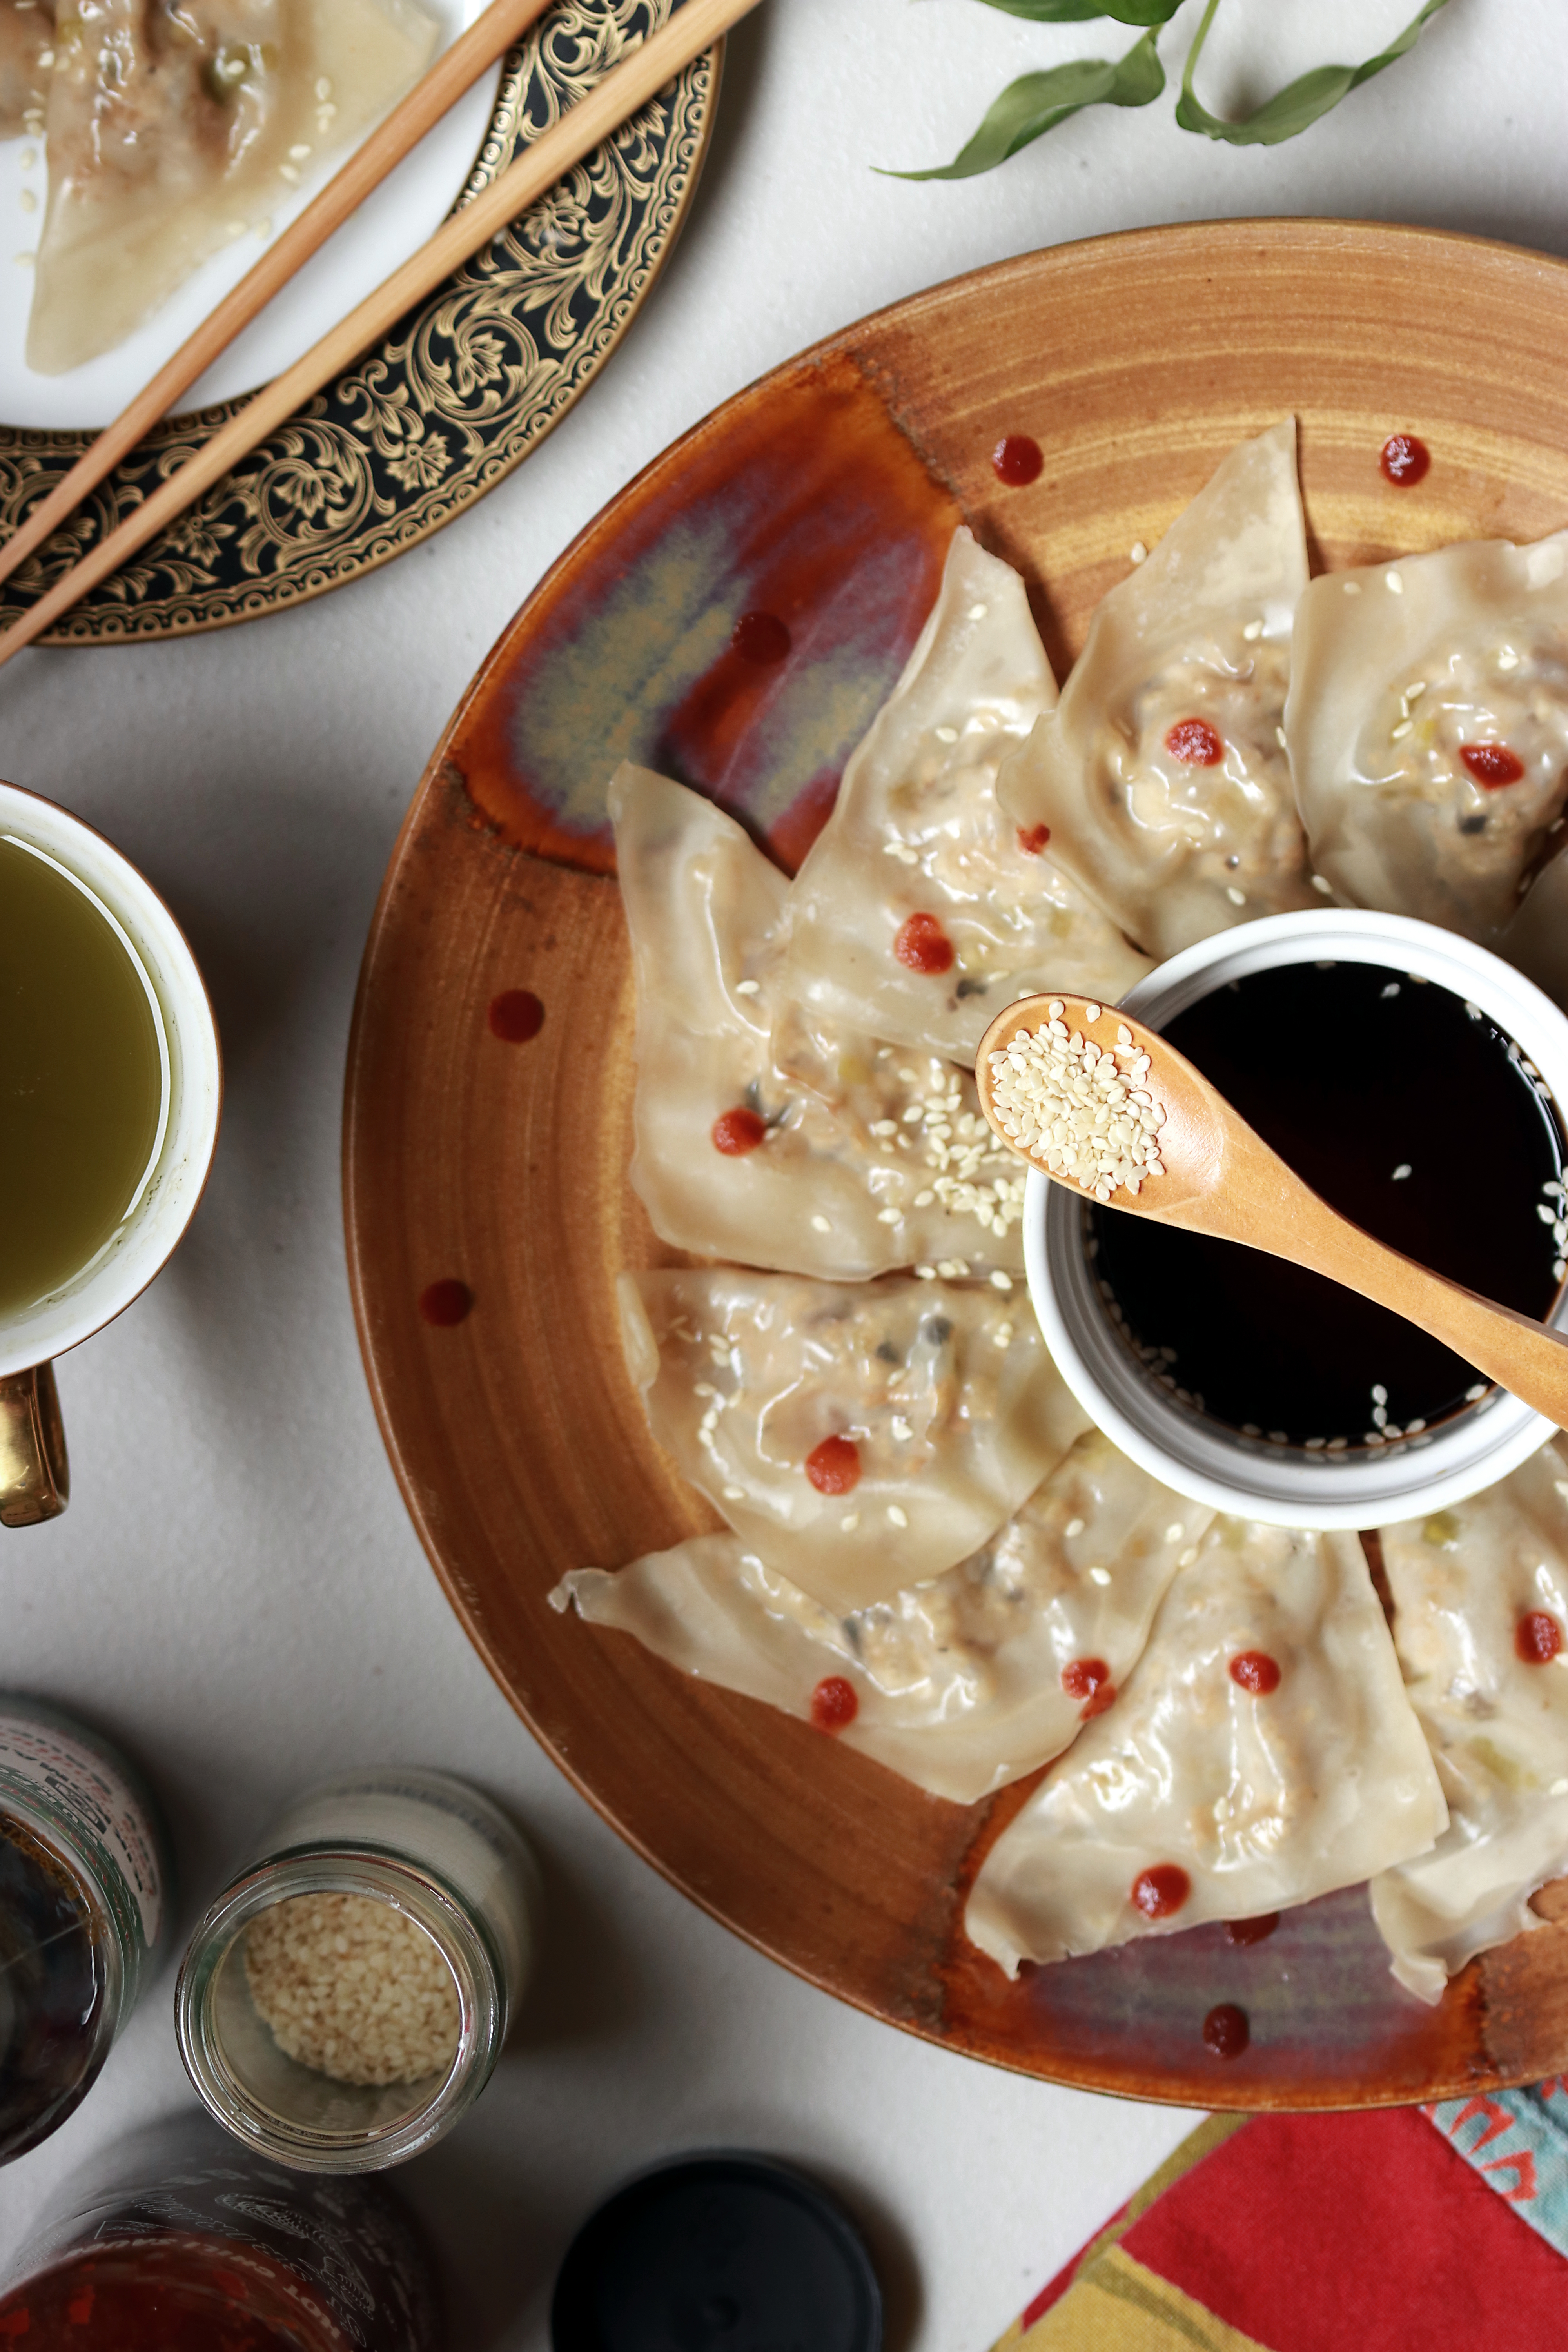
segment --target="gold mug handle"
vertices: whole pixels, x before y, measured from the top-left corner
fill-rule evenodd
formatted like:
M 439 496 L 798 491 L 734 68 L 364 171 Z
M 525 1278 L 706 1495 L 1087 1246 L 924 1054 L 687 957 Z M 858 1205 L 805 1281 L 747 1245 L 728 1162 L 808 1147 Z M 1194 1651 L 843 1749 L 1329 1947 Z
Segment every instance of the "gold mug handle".
M 0 1527 L 17 1528 L 36 1525 L 60 1516 L 68 1507 L 69 1488 L 68 1458 L 53 1366 L 46 1364 L 0 1378 Z

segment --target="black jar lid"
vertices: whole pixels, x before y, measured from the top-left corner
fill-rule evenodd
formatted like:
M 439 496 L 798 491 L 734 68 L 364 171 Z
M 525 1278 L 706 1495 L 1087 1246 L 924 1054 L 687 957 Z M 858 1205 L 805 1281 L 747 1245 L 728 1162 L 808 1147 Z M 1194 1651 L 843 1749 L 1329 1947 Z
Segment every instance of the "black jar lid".
M 809 2347 L 811 2352 L 880 2352 L 883 2302 L 865 2243 L 843 2208 L 813 2180 L 772 2159 L 721 2151 L 683 2159 L 635 2178 L 614 2194 L 583 2226 L 568 2251 L 556 2283 L 551 2320 L 552 2352 L 781 2352 L 781 2347 Z

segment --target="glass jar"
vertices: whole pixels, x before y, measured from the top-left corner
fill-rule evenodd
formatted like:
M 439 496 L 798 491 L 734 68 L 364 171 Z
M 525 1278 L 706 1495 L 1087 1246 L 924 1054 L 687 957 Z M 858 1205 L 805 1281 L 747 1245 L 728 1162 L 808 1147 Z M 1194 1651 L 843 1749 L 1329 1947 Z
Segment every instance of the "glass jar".
M 165 1836 L 153 1801 L 132 1766 L 105 1738 L 57 1709 L 35 1699 L 0 1693 L 0 2163 L 26 2152 L 58 2126 L 85 2098 L 150 1977 L 165 1917 L 170 1875 Z
M 27 2352 L 438 2352 L 443 2340 L 437 2278 L 414 2220 L 382 2183 L 357 2179 L 302 2179 L 224 2137 L 205 2116 L 187 2115 L 143 2131 L 100 2158 L 9 2266 L 0 2298 L 0 2340 L 25 2338 Z
M 539 1899 L 537 1864 L 520 1833 L 492 1802 L 461 1781 L 439 1772 L 390 1767 L 356 1771 L 312 1790 L 297 1801 L 208 1910 L 189 1944 L 175 1994 L 180 2052 L 194 2084 L 214 2117 L 240 2138 L 291 2168 L 354 2172 L 402 2162 L 445 2134 L 481 2092 L 500 2055 L 532 1964 Z M 289 2055 L 276 2030 L 284 2021 L 258 1996 L 257 1946 L 247 1946 L 253 1924 L 277 1951 L 279 1929 L 332 1916 L 333 1906 L 303 1906 L 286 1919 L 268 1916 L 299 1897 L 353 1897 L 386 1908 L 430 1939 L 439 1961 L 419 1942 L 452 2011 L 452 2051 L 413 2079 L 345 2079 L 340 2060 Z M 313 1989 L 351 1996 L 366 1969 L 362 1958 L 333 1959 L 333 1933 L 310 1927 Z M 400 1923 L 383 1918 L 377 1932 L 404 1935 Z M 389 1991 L 378 1978 L 366 2000 Z

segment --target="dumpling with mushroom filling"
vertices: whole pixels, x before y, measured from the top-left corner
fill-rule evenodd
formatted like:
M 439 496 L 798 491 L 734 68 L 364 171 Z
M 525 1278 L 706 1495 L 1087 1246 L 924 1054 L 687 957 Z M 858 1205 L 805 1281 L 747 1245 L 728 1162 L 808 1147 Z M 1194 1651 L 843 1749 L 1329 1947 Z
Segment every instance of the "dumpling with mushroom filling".
M 1056 699 L 1055 683 L 1031 616 L 1022 579 L 959 529 L 950 549 L 939 597 L 897 688 L 847 764 L 831 817 L 797 873 L 790 905 L 790 979 L 800 998 L 822 1016 L 970 1064 L 989 1022 L 1016 997 L 1058 986 L 1116 1001 L 1149 967 L 1058 866 L 1040 827 L 1020 830 L 998 805 L 994 786 L 998 765 Z
M 702 796 L 650 772 L 623 764 L 609 789 L 620 883 L 633 948 L 637 993 L 636 1150 L 630 1178 L 663 1239 L 693 1252 L 820 1277 L 861 1279 L 919 1262 L 966 1273 L 1022 1273 L 1021 1218 L 1025 1172 L 984 1121 L 972 1076 L 929 1052 L 893 1046 L 826 1022 L 793 1002 L 782 952 L 787 880 L 736 823 Z
M 837 1286 L 721 1266 L 623 1275 L 620 1294 L 626 1359 L 655 1435 L 752 1549 L 831 1610 L 851 1612 L 944 1570 L 980 1547 L 1030 1494 L 1087 1423 L 1051 1360 L 1026 1303 L 995 1290 L 893 1276 L 873 1286 Z
M 1168 1588 L 1142 1656 L 1111 1708 L 1090 1724 L 998 1840 L 980 1871 L 966 1912 L 968 1936 L 1012 1975 L 1025 1959 L 1044 1963 L 1205 1922 L 1270 1914 L 1356 1882 L 1429 1850 L 1448 1818 L 1433 1761 L 1403 1688 L 1392 1639 L 1355 1536 L 1299 1532 L 1221 1517 Z
M 43 61 L 50 53 L 54 39 L 54 0 L 0 0 L 0 139 L 11 137 L 31 127 L 41 131 L 49 69 Z
M 972 1804 L 1064 1751 L 1085 1722 L 1105 1710 L 1137 1658 L 1180 1554 L 1198 1539 L 1215 1514 L 1157 1483 L 1096 1431 L 1088 1431 L 989 1543 L 942 1574 L 843 1617 L 822 1606 L 730 1534 L 696 1538 L 610 1574 L 592 1569 L 569 1573 L 551 1599 L 594 1623 L 625 1630 L 680 1670 L 816 1721 L 825 1682 L 838 1738 L 935 1796 Z
M 1373 1914 L 1394 1956 L 1393 1973 L 1408 1989 L 1431 2002 L 1470 1958 L 1542 1924 L 1529 1906 L 1531 1894 L 1568 1870 L 1568 1444 L 1559 1436 L 1504 1480 L 1473 1498 L 1427 1518 L 1383 1529 L 1383 1552 L 1395 1608 L 1394 1635 L 1411 1701 L 1432 1749 L 1449 1810 L 1450 1827 L 1430 1852 L 1385 1872 L 1372 1885 Z
M 1347 903 L 1427 919 L 1482 942 L 1495 942 L 1562 837 L 1568 788 L 1568 531 L 1523 547 L 1503 541 L 1463 544 L 1318 579 L 1308 588 L 1297 614 L 1287 727 L 1296 790 L 1316 869 Z
M 1048 827 L 1054 856 L 1142 949 L 1161 959 L 1243 920 L 1315 904 L 1281 732 L 1289 673 L 1292 615 L 1309 573 L 1291 419 L 1236 448 L 1142 565 L 1102 597 L 1059 703 L 1001 771 L 999 799 L 1020 828 Z
M 27 364 L 47 374 L 66 372 L 116 346 L 156 310 L 205 259 L 264 220 L 323 159 L 359 139 L 416 80 L 433 53 L 441 28 L 418 0 L 59 0 L 47 116 L 48 196 L 29 317 Z

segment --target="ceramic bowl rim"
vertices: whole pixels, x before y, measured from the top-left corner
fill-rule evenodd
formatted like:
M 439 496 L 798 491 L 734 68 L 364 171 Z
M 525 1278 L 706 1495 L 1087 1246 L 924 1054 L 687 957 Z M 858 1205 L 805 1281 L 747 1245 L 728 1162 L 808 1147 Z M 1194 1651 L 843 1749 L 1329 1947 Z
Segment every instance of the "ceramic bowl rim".
M 1554 1433 L 1554 1424 L 1501 1389 L 1435 1431 L 1378 1451 L 1331 1456 L 1248 1442 L 1190 1413 L 1139 1375 L 1101 1305 L 1080 1245 L 1081 1203 L 1041 1171 L 1031 1170 L 1026 1186 L 1024 1236 L 1029 1293 L 1047 1347 L 1075 1397 L 1103 1433 L 1149 1473 L 1186 1496 L 1241 1517 L 1299 1528 L 1352 1530 L 1430 1515 L 1468 1498 L 1515 1469 Z M 1223 982 L 1249 972 L 1327 957 L 1373 963 L 1450 986 L 1497 1022 L 1538 1067 L 1564 1119 L 1568 1119 L 1568 1019 L 1538 987 L 1489 950 L 1455 932 L 1398 914 L 1327 907 L 1267 917 L 1218 932 L 1160 963 L 1125 995 L 1122 1007 L 1156 1028 Z M 1567 1286 L 1550 1318 L 1552 1327 L 1568 1331 Z

